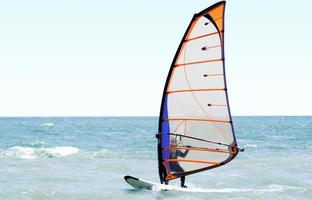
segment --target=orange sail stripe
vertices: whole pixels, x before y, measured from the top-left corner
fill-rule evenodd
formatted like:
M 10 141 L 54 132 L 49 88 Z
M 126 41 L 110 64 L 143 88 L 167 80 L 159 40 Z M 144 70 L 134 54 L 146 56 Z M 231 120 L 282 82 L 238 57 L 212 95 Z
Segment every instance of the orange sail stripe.
M 186 42 L 198 39 L 205 37 L 211 36 L 214 35 L 219 34 L 219 32 L 213 32 L 211 33 L 210 33 L 203 35 L 188 39 L 187 39 L 183 42 Z M 223 31 L 220 31 L 220 33 L 223 33 Z
M 203 61 L 192 62 L 180 64 L 176 64 L 175 67 L 178 67 L 183 66 L 197 64 L 206 63 L 213 62 L 222 61 L 225 59 L 213 59 L 209 60 L 205 60 Z
M 222 30 L 223 25 L 223 18 L 224 4 L 220 4 L 220 5 L 209 11 L 208 12 L 208 13 L 214 20 L 219 30 Z M 222 20 L 216 20 L 220 18 L 221 18 Z
M 170 121 L 179 120 L 183 120 L 187 121 L 185 120 L 192 121 L 200 121 L 215 122 L 226 123 L 230 123 L 230 121 L 222 120 L 205 119 L 189 118 L 168 118 L 166 119 L 161 119 L 164 121 Z
M 220 164 L 220 162 L 208 161 L 197 160 L 181 159 L 166 159 L 163 161 L 168 162 L 192 162 L 196 163 L 211 164 L 216 165 Z
M 222 153 L 233 153 L 226 150 L 214 149 L 204 148 L 200 148 L 184 147 L 178 147 L 176 148 L 164 148 L 161 150 L 184 150 L 199 151 L 209 152 Z
M 223 91 L 226 89 L 222 88 L 215 88 L 213 89 L 196 89 L 182 90 L 178 90 L 166 91 L 167 94 L 173 93 L 184 92 L 190 92 L 205 91 Z

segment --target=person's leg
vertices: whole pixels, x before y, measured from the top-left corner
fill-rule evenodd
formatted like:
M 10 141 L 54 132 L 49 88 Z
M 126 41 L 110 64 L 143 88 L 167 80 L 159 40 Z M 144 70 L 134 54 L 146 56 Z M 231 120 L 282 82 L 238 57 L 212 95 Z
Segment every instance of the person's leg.
M 185 185 L 185 176 L 182 176 L 181 179 L 181 187 L 186 188 L 188 187 Z
M 184 172 L 184 170 L 180 165 L 178 162 L 172 162 L 170 167 L 171 171 L 180 173 Z

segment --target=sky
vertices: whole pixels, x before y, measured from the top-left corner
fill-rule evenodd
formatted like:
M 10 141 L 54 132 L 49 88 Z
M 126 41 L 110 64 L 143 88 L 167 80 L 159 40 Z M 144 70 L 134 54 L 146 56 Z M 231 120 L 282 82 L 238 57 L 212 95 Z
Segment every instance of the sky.
M 127 1 L 87 0 L 56 0 L 52 1 L 32 0 L 0 1 L 0 116 L 158 116 L 162 93 L 169 67 L 187 26 L 194 14 L 217 2 L 208 0 L 159 0 L 155 1 L 137 0 Z M 307 0 L 298 1 L 266 0 L 258 1 L 228 0 L 226 5 L 225 24 L 225 52 L 227 83 L 232 115 L 312 115 L 311 101 L 312 69 L 311 53 L 312 49 L 312 2 Z

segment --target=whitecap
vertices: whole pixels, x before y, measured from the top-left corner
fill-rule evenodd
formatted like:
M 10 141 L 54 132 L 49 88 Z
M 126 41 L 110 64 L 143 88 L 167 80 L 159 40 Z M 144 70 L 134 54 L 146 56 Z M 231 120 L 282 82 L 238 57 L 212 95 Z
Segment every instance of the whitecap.
M 54 123 L 43 123 L 39 125 L 43 126 L 51 127 L 55 126 Z
M 47 154 L 52 156 L 53 157 L 64 157 L 75 154 L 79 152 L 79 149 L 75 147 L 68 146 L 64 146 L 62 147 L 46 148 L 41 149 L 43 153 L 47 153 Z
M 16 146 L 14 147 L 12 147 L 7 150 L 6 150 L 2 152 L 1 151 L 1 155 L 7 157 L 15 157 L 25 159 L 34 159 L 36 158 L 35 153 L 35 148 L 30 147 L 26 147 Z
M 43 157 L 56 158 L 69 156 L 75 154 L 79 153 L 79 149 L 75 147 L 68 146 L 64 146 L 47 148 L 24 147 L 19 146 L 15 146 L 8 149 L 0 151 L 0 157 L 12 157 L 24 159 L 35 159 L 39 157 Z

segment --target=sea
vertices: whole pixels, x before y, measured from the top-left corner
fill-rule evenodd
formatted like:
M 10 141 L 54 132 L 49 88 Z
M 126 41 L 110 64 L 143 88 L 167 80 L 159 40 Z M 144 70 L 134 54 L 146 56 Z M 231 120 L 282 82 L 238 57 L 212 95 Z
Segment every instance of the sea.
M 254 200 L 261 199 L 265 200 L 312 199 L 312 117 L 298 116 L 255 117 L 245 116 L 238 116 L 233 118 L 238 145 L 246 150 L 226 165 L 207 171 L 186 177 L 188 192 L 174 191 L 163 191 L 156 188 L 152 190 L 135 190 L 123 180 L 125 175 L 130 175 L 154 182 L 159 182 L 158 178 L 156 138 L 158 123 L 158 117 L 7 117 L 0 118 L 0 200 L 126 200 L 130 199 L 141 200 L 155 199 L 160 200 L 187 200 L 212 199 Z M 171 181 L 171 185 L 179 185 L 179 181 Z

